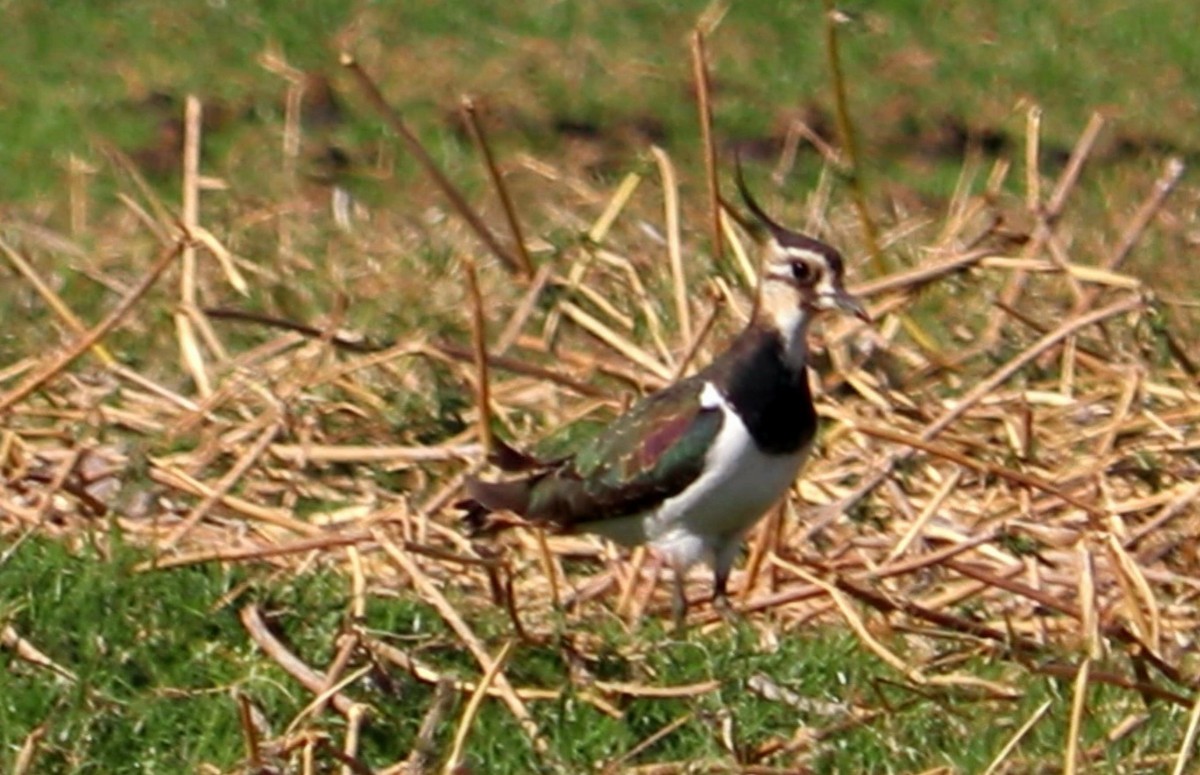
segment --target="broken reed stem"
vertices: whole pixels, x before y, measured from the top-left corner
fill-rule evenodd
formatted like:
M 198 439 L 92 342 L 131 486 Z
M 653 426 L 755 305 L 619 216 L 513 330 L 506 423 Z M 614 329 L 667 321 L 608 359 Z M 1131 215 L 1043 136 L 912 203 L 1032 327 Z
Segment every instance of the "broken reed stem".
M 313 339 L 325 339 L 340 349 L 350 352 L 362 354 L 376 354 L 394 347 L 397 343 L 387 342 L 381 343 L 351 338 L 332 331 L 332 327 L 321 328 L 257 312 L 227 308 L 206 307 L 201 310 L 207 317 L 233 321 L 253 323 L 283 330 L 291 331 Z
M 131 288 L 109 315 L 85 334 L 79 337 L 63 352 L 12 390 L 0 397 L 0 414 L 4 413 L 50 380 L 91 348 L 125 318 L 135 305 L 179 255 L 185 244 L 182 240 L 164 249 L 157 260 L 137 284 Z
M 889 565 L 903 555 L 918 537 L 932 518 L 941 508 L 944 502 L 957 487 L 962 475 L 962 468 L 956 468 L 946 479 L 917 516 L 911 523 L 908 529 L 885 558 L 883 565 Z
M 1150 193 L 1137 210 L 1122 234 L 1116 248 L 1101 264 L 1102 268 L 1109 271 L 1117 271 L 1123 264 L 1138 242 L 1153 218 L 1161 209 L 1180 181 L 1186 168 L 1181 159 L 1173 157 L 1167 160 L 1162 173 L 1153 186 Z M 1100 287 L 1093 287 L 1086 290 L 1072 311 L 1075 315 L 1092 306 L 1102 290 Z
M 587 332 L 638 366 L 650 372 L 661 379 L 669 382 L 672 372 L 670 368 L 655 360 L 649 354 L 627 338 L 615 332 L 596 318 L 571 302 L 562 302 L 559 307 L 563 314 Z
M 193 95 L 187 95 L 185 107 L 185 129 L 183 153 L 183 175 L 181 197 L 181 221 L 184 229 L 190 235 L 199 223 L 199 189 L 198 180 L 200 159 L 202 107 L 198 98 Z M 180 301 L 185 306 L 196 306 L 196 254 L 194 244 L 190 242 L 184 246 L 181 261 L 180 284 Z
M 824 0 L 824 25 L 829 72 L 833 86 L 838 131 L 841 138 L 848 171 L 847 178 L 853 202 L 859 218 L 874 273 L 878 276 L 887 274 L 891 269 L 879 243 L 878 232 L 868 206 L 863 171 L 858 151 L 856 135 L 850 115 L 844 75 L 841 67 L 837 29 L 841 13 L 834 6 L 833 0 Z M 909 315 L 901 313 L 899 319 L 908 334 L 932 360 L 942 363 L 946 360 L 933 338 Z
M 180 308 L 174 313 L 182 360 L 201 396 L 206 397 L 213 393 L 202 349 L 197 340 L 193 321 L 190 316 L 191 311 L 197 309 L 197 261 L 195 240 L 191 239 L 199 224 L 199 173 L 201 138 L 202 105 L 197 97 L 190 95 L 186 99 L 183 159 L 181 225 L 190 238 L 182 249 L 180 283 Z
M 282 137 L 282 167 L 285 179 L 290 185 L 295 186 L 297 182 L 296 172 L 298 159 L 301 153 L 303 104 L 307 81 L 303 73 L 283 63 L 284 76 L 288 83 L 285 98 L 284 130 Z M 289 234 L 286 242 L 290 247 L 291 241 Z
M 1139 638 L 1153 652 L 1160 653 L 1162 633 L 1162 621 L 1158 603 L 1148 581 L 1136 561 L 1125 551 L 1115 533 L 1111 532 L 1104 537 L 1105 549 L 1124 595 L 1129 612 Z
M 1092 114 L 1087 125 L 1073 148 L 1067 164 L 1054 189 L 1044 209 L 1034 213 L 1038 218 L 1038 224 L 1031 239 L 1022 251 L 1022 257 L 1034 257 L 1044 249 L 1065 206 L 1068 196 L 1077 183 L 1085 163 L 1105 122 L 1103 116 L 1098 112 Z M 1012 275 L 999 296 L 999 303 L 1010 307 L 1014 306 L 1021 295 L 1028 277 L 1027 272 L 1019 271 Z M 1003 318 L 994 312 L 980 340 L 980 348 L 984 351 L 990 349 L 1000 333 Z
M 1187 763 L 1193 751 L 1197 736 L 1197 732 L 1200 727 L 1200 696 L 1198 696 L 1192 706 L 1185 734 L 1178 753 L 1172 775 L 1184 775 Z
M 261 741 L 257 723 L 254 717 L 254 707 L 249 697 L 243 692 L 235 690 L 235 700 L 238 706 L 240 727 L 243 734 L 243 739 L 247 754 L 247 759 L 252 769 L 257 770 L 262 767 L 262 760 Z
M 288 509 L 266 507 L 226 493 L 220 500 L 221 505 L 243 518 L 283 528 L 304 536 L 322 536 L 324 531 L 318 526 L 295 518 Z M 154 463 L 148 471 L 150 479 L 156 483 L 187 494 L 207 497 L 215 492 L 214 488 L 173 466 Z M 220 551 L 232 551 L 223 545 Z M 171 562 L 160 559 L 160 563 Z
M 1086 537 L 1077 543 L 1075 552 L 1077 560 L 1078 576 L 1077 596 L 1078 616 L 1083 646 L 1088 659 L 1100 659 L 1102 655 L 1101 645 L 1102 641 L 1097 607 L 1094 562 Z
M 150 232 L 164 245 L 168 244 L 172 239 L 170 226 L 176 224 L 177 218 L 163 202 L 129 157 L 113 146 L 101 140 L 99 144 L 105 154 L 113 165 L 125 173 L 153 212 L 153 216 L 124 192 L 118 193 L 118 198 Z
M 1003 746 L 982 775 L 994 775 L 1000 768 L 1032 728 L 1042 719 L 1053 704 L 1053 700 L 1045 700 L 1031 715 Z
M 39 750 L 39 746 L 49 729 L 49 723 L 42 723 L 26 735 L 18 752 L 13 764 L 12 775 L 26 775 L 34 771 L 33 766 L 36 761 Z
M 168 552 L 225 496 L 251 467 L 257 462 L 284 427 L 283 420 L 273 419 L 254 442 L 221 479 L 209 494 L 188 514 L 177 528 L 158 546 L 158 550 L 163 553 Z
M 618 617 L 630 622 L 631 625 L 636 625 L 636 621 L 629 616 L 630 608 L 649 554 L 648 548 L 644 545 L 634 548 L 625 564 L 629 573 L 619 573 L 620 566 L 611 562 L 612 568 L 609 572 L 617 581 L 620 591 L 614 610 Z
M 629 772 L 625 765 L 630 761 L 662 740 L 668 737 L 676 731 L 692 721 L 695 717 L 695 712 L 689 711 L 659 729 L 637 744 L 617 758 L 613 760 L 601 770 L 602 775 L 614 775 L 622 771 Z
M 884 662 L 916 684 L 922 684 L 926 682 L 920 670 L 907 664 L 871 634 L 865 623 L 851 604 L 846 594 L 837 587 L 797 567 L 793 570 L 809 583 L 817 586 L 832 599 L 843 618 L 864 645 Z
M 1123 233 L 1113 254 L 1106 259 L 1102 265 L 1105 270 L 1115 271 L 1120 268 L 1137 243 L 1155 215 L 1160 211 L 1167 199 L 1177 187 L 1186 169 L 1184 162 L 1180 158 L 1172 157 L 1166 161 L 1162 174 L 1156 181 L 1150 194 L 1139 208 Z
M 853 429 L 863 434 L 888 441 L 941 458 L 952 461 L 960 466 L 999 477 L 1023 486 L 1041 490 L 1083 510 L 1094 517 L 1101 518 L 1107 516 L 1108 512 L 1102 508 L 1083 501 L 1056 487 L 1051 483 L 1037 476 L 1014 470 L 992 463 L 974 459 L 968 455 L 905 433 L 881 427 L 856 424 Z
M 315 692 L 316 696 L 308 705 L 301 709 L 289 724 L 284 733 L 285 737 L 292 735 L 304 720 L 317 715 L 318 711 L 323 710 L 331 698 L 344 688 L 356 682 L 374 669 L 374 665 L 365 665 L 344 678 L 327 675 L 322 679 L 322 688 Z M 356 709 L 366 707 L 359 703 L 354 703 L 350 706 L 347 716 L 347 721 L 352 721 Z
M 548 260 L 539 267 L 517 306 L 511 315 L 498 338 L 494 348 L 495 355 L 503 355 L 515 342 L 534 311 L 553 274 L 553 265 Z
M 724 242 L 722 235 L 720 194 L 717 171 L 717 154 L 712 128 L 712 113 L 710 97 L 711 91 L 704 34 L 700 28 L 694 28 L 691 37 L 691 48 L 693 72 L 708 194 L 711 245 L 715 262 L 719 265 L 722 261 Z
M 74 334 L 81 335 L 86 331 L 86 327 L 53 289 L 43 281 L 28 261 L 4 239 L 0 236 L 0 249 L 18 271 L 34 288 L 37 293 Z M 107 366 L 115 366 L 116 360 L 102 344 L 97 343 L 91 349 L 98 359 Z
M 827 61 L 833 92 L 837 125 L 843 148 L 843 154 L 848 170 L 847 178 L 875 275 L 888 274 L 889 267 L 879 244 L 877 229 L 867 204 L 863 176 L 855 131 L 850 115 L 845 79 L 841 64 L 837 27 L 841 22 L 841 12 L 836 9 L 833 0 L 823 0 L 823 16 Z
M 342 686 L 352 683 L 364 673 L 359 672 L 346 681 L 342 681 L 345 670 L 359 646 L 358 637 L 350 632 L 344 632 L 337 638 L 337 650 L 325 674 L 325 679 L 317 698 L 311 705 L 307 714 L 315 718 L 323 713 L 329 697 Z M 295 728 L 301 716 L 298 715 L 289 726 L 289 729 Z
M 698 352 L 700 348 L 709 336 L 724 305 L 724 299 L 720 296 L 714 296 L 709 310 L 698 329 L 674 368 L 671 382 L 677 380 L 684 376 Z
M 513 357 L 493 355 L 489 355 L 487 360 L 490 367 L 512 373 L 543 380 L 562 386 L 582 396 L 593 398 L 610 398 L 610 392 L 539 365 L 529 363 Z M 457 360 L 470 360 L 474 357 L 472 351 L 460 345 L 442 342 L 434 345 L 434 351 L 447 357 Z
M 474 358 L 477 408 L 478 414 L 478 431 L 485 457 L 491 456 L 495 449 L 495 444 L 492 429 L 492 418 L 486 336 L 486 322 L 481 291 L 479 285 L 475 263 L 471 258 L 464 256 L 461 263 L 466 274 L 471 313 L 472 350 Z
M 507 186 L 495 161 L 493 153 L 482 128 L 474 101 L 470 96 L 464 96 L 461 101 L 461 111 L 472 138 L 484 161 L 487 172 L 500 201 L 516 251 L 519 273 L 525 280 L 533 276 L 534 270 L 525 241 L 521 224 Z
M 852 285 L 849 290 L 855 295 L 869 297 L 891 292 L 911 293 L 934 281 L 949 275 L 962 272 L 978 264 L 983 260 L 997 254 L 994 248 L 977 248 L 960 254 L 952 258 L 937 263 L 921 265 L 911 269 L 897 271 L 878 278 Z
M 502 670 L 495 668 L 491 657 L 486 651 L 480 641 L 459 613 L 406 552 L 402 550 L 381 530 L 376 529 L 371 532 L 394 563 L 408 576 L 417 592 L 438 611 L 447 624 L 472 653 L 486 673 L 495 670 L 493 682 L 500 691 L 503 700 L 531 741 L 536 751 L 545 755 L 549 749 L 548 742 L 542 735 L 536 722 L 523 702 L 516 694 Z
M 588 240 L 595 244 L 602 244 L 613 224 L 630 199 L 642 180 L 641 176 L 636 173 L 628 173 L 617 187 L 605 208 L 589 230 L 587 234 Z
M 86 230 L 88 225 L 89 200 L 87 189 L 87 178 L 96 174 L 97 168 L 85 161 L 73 152 L 70 152 L 66 166 L 68 187 L 69 216 L 69 233 L 74 238 L 80 238 Z
M 417 137 L 407 125 L 399 113 L 388 104 L 375 82 L 348 53 L 341 53 L 341 64 L 347 68 L 372 107 L 400 137 L 407 151 L 413 156 L 450 202 L 455 211 L 461 216 L 489 250 L 509 272 L 522 274 L 522 264 L 510 255 L 453 183 L 445 175 Z
M 679 214 L 678 191 L 674 167 L 668 155 L 659 147 L 652 146 L 651 151 L 658 165 L 664 194 L 665 227 L 670 268 L 672 277 L 676 310 L 682 339 L 686 343 L 692 339 L 692 330 L 686 280 L 683 266 Z
M 1092 658 L 1088 657 L 1081 661 L 1073 689 L 1073 698 L 1067 734 L 1067 743 L 1064 758 L 1064 775 L 1076 775 L 1079 764 L 1079 741 L 1083 716 L 1086 706 L 1088 682 L 1088 674 Z
M 403 762 L 379 771 L 378 775 L 412 775 L 416 773 L 424 773 L 437 752 L 436 736 L 455 698 L 455 686 L 450 679 L 442 678 L 435 685 L 434 694 L 420 726 L 411 751 Z
M 358 773 L 372 773 L 370 769 L 363 766 L 356 760 L 362 724 L 369 711 L 369 707 L 360 703 L 355 703 L 351 708 L 347 720 L 347 728 L 342 750 L 344 755 L 343 762 L 342 775 L 354 775 Z M 366 672 L 371 668 L 364 668 L 362 672 Z
M 318 694 L 325 682 L 325 677 L 304 663 L 290 651 L 271 633 L 270 629 L 263 620 L 256 605 L 250 604 L 240 610 L 240 619 L 250 636 L 266 655 L 275 661 L 281 668 L 314 694 Z M 357 703 L 339 692 L 335 692 L 329 700 L 338 712 L 344 716 L 348 716 L 351 710 Z
M 32 643 L 20 635 L 16 629 L 9 624 L 2 624 L 0 628 L 0 646 L 12 650 L 18 658 L 38 667 L 49 670 L 69 684 L 74 684 L 78 682 L 78 678 L 75 673 L 55 662 Z
M 922 440 L 931 440 L 982 399 L 990 394 L 1022 368 L 1065 339 L 1099 322 L 1144 307 L 1144 300 L 1139 296 L 1130 296 L 1082 316 L 1075 317 L 1041 338 L 986 379 L 979 383 L 956 403 L 955 407 L 942 415 L 921 434 Z
M 455 775 L 461 766 L 463 753 L 471 726 L 483 701 L 487 696 L 489 688 L 508 660 L 515 642 L 510 639 L 505 642 L 498 654 L 494 657 L 472 694 L 464 710 L 454 737 L 450 752 L 446 760 L 444 771 L 447 775 Z
M 1066 203 L 1067 198 L 1076 185 L 1084 165 L 1092 150 L 1106 121 L 1101 112 L 1095 112 L 1089 117 L 1089 121 L 1071 153 L 1063 173 L 1055 187 L 1047 206 L 1046 216 L 1051 221 L 1060 215 Z
M 346 550 L 351 570 L 352 581 L 351 588 L 351 601 L 350 614 L 352 622 L 360 622 L 364 620 L 367 611 L 366 590 L 366 578 L 363 570 L 361 554 L 356 545 L 349 545 Z M 358 640 L 356 636 L 355 640 L 356 644 Z
M 561 608 L 561 595 L 558 575 L 551 550 L 548 543 L 545 529 L 535 528 L 534 532 L 538 547 L 539 558 L 542 566 L 543 572 L 549 583 L 550 591 L 550 603 L 556 611 Z
M 1029 107 L 1026 116 L 1025 174 L 1026 182 L 1026 206 L 1029 212 L 1037 212 L 1040 206 L 1041 198 L 1040 151 L 1040 131 L 1043 112 L 1040 105 L 1034 104 Z

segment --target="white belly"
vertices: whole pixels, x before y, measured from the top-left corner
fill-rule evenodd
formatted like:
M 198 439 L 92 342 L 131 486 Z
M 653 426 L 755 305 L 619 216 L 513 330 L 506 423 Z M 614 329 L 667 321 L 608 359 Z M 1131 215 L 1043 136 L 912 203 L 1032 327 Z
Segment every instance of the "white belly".
M 685 491 L 665 501 L 654 511 L 641 517 L 645 539 L 668 555 L 678 565 L 687 567 L 702 559 L 714 560 L 713 554 L 735 549 L 741 538 L 785 493 L 795 479 L 808 452 L 807 447 L 789 455 L 768 455 L 759 451 L 744 423 L 710 384 L 705 390 L 703 398 L 708 406 L 717 406 L 725 415 L 721 430 L 707 456 L 704 473 Z

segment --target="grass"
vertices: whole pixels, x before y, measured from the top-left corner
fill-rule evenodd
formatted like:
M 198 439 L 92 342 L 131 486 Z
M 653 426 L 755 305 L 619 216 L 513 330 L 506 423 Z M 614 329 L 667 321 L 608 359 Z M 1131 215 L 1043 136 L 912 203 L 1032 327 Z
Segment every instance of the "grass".
M 288 5 L 195 3 L 165 9 L 154 3 L 131 0 L 110 8 L 80 1 L 52 12 L 34 3 L 11 3 L 13 37 L 0 55 L 0 72 L 10 73 L 0 106 L 6 126 L 0 162 L 6 170 L 0 200 L 33 200 L 61 185 L 68 153 L 94 161 L 91 143 L 99 136 L 129 150 L 151 142 L 164 113 L 145 102 L 156 91 L 179 100 L 188 92 L 221 104 L 250 125 L 280 117 L 284 83 L 254 64 L 256 57 L 273 46 L 295 67 L 336 74 L 334 33 L 360 45 L 369 67 L 385 78 L 389 95 L 460 174 L 477 165 L 461 141 L 446 142 L 445 119 L 459 93 L 477 93 L 496 106 L 504 149 L 562 150 L 551 127 L 558 121 L 592 126 L 609 135 L 642 118 L 661 123 L 662 140 L 674 151 L 695 150 L 697 131 L 687 91 L 686 34 L 707 3 L 633 4 L 618 14 L 575 5 L 461 3 L 452 9 L 416 2 L 390 12 L 372 8 L 356 15 L 347 4 L 320 0 Z M 1046 8 L 1029 0 L 984 8 L 951 6 L 929 14 L 921 4 L 896 3 L 858 13 L 842 32 L 847 71 L 854 74 L 853 109 L 888 176 L 896 171 L 890 160 L 947 116 L 1020 137 L 1024 119 L 1016 105 L 1029 100 L 1046 106 L 1046 135 L 1059 149 L 1069 143 L 1095 108 L 1116 114 L 1124 133 L 1193 154 L 1198 144 L 1196 104 L 1185 97 L 1186 85 L 1200 78 L 1191 35 L 1200 12 L 1161 0 L 1133 5 L 1117 1 Z M 756 138 L 778 131 L 782 116 L 803 104 L 830 105 L 816 5 L 760 0 L 731 7 L 714 39 L 718 132 L 728 138 Z M 214 159 L 219 174 L 229 174 L 257 144 L 235 127 L 209 137 L 230 165 Z M 379 137 L 374 119 L 357 111 L 337 135 L 351 144 Z
M 56 677 L 6 653 L 0 719 L 4 730 L 4 759 L 11 770 L 16 749 L 35 726 L 45 725 L 48 737 L 39 758 L 39 771 L 183 771 L 209 759 L 230 766 L 236 759 L 240 727 L 228 691 L 237 685 L 253 692 L 271 713 L 287 707 L 289 694 L 266 664 L 256 662 L 238 634 L 238 621 L 231 608 L 208 609 L 235 584 L 234 572 L 214 567 L 147 579 L 132 572 L 131 553 L 121 549 L 109 560 L 85 550 L 77 554 L 56 543 L 36 541 L 25 544 L 3 567 L 5 593 L 0 605 L 5 623 L 33 637 L 54 660 L 77 676 L 75 682 Z
M 537 379 L 494 374 L 498 431 L 521 444 L 600 426 L 646 375 L 555 316 L 571 300 L 646 349 L 656 325 L 674 352 L 680 350 L 661 238 L 662 193 L 645 151 L 651 140 L 668 148 L 680 171 L 693 319 L 700 319 L 715 278 L 739 291 L 738 273 L 709 259 L 685 37 L 708 3 L 625 4 L 618 10 L 573 3 L 410 3 L 391 9 L 333 3 L 67 3 L 53 12 L 23 0 L 4 5 L 10 36 L 0 55 L 0 83 L 0 237 L 23 253 L 81 319 L 99 321 L 160 248 L 118 193 L 146 208 L 178 202 L 177 160 L 155 171 L 145 195 L 103 150 L 109 143 L 144 161 L 188 92 L 227 121 L 206 131 L 203 170 L 229 186 L 204 193 L 201 221 L 238 255 L 252 288 L 242 299 L 202 253 L 200 299 L 317 322 L 348 300 L 343 326 L 406 342 L 469 341 L 460 257 L 479 257 L 493 340 L 524 290 L 495 267 L 335 67 L 335 37 L 347 42 L 490 224 L 500 219 L 476 155 L 452 117 L 460 93 L 482 95 L 485 120 L 541 263 L 557 270 L 509 355 L 595 385 L 617 400 L 600 403 Z M 867 585 L 899 601 L 916 602 L 1008 633 L 1012 642 L 988 643 L 902 614 L 853 609 L 881 646 L 945 684 L 911 682 L 848 629 L 823 596 L 754 613 L 734 627 L 699 624 L 683 637 L 668 632 L 648 585 L 621 606 L 622 582 L 570 613 L 555 609 L 533 542 L 502 544 L 530 641 L 518 638 L 502 674 L 515 685 L 555 694 L 526 703 L 548 746 L 540 753 L 501 699 L 484 700 L 466 738 L 464 765 L 485 772 L 735 770 L 857 772 L 983 771 L 1037 708 L 1048 707 L 1001 772 L 1062 769 L 1086 618 L 1047 607 L 1076 605 L 1080 550 L 1094 563 L 1103 624 L 1137 631 L 1146 601 L 1104 552 L 1106 539 L 1137 530 L 1194 482 L 1192 382 L 1165 341 L 1169 333 L 1196 359 L 1195 187 L 1185 182 L 1140 241 L 1124 270 L 1169 300 L 1162 317 L 1122 317 L 1070 340 L 1109 370 L 1055 352 L 1030 364 L 936 442 L 972 460 L 1044 478 L 1084 499 L 1124 509 L 1101 528 L 1045 494 L 926 455 L 898 464 L 888 486 L 859 502 L 832 529 L 810 541 L 801 504 L 789 511 L 750 601 L 803 586 L 787 563 L 833 577 L 870 575 L 951 473 L 963 477 L 907 559 L 1001 526 L 1005 531 L 966 558 L 988 571 L 1027 562 L 1017 577 L 1049 598 L 982 585 L 941 566 Z M 354 760 L 375 771 L 408 757 L 431 718 L 432 769 L 444 766 L 471 692 L 456 689 L 440 711 L 429 674 L 476 682 L 484 671 L 450 621 L 370 539 L 358 557 L 330 545 L 263 559 L 225 559 L 142 573 L 137 568 L 202 496 L 163 476 L 177 470 L 214 487 L 263 428 L 279 423 L 278 442 L 324 448 L 450 445 L 475 441 L 474 371 L 439 355 L 396 358 L 331 377 L 326 367 L 356 362 L 317 347 L 254 354 L 270 333 L 213 323 L 228 360 L 202 346 L 217 394 L 203 398 L 181 364 L 177 291 L 165 281 L 104 344 L 162 393 L 102 370 L 87 356 L 6 414 L 0 441 L 0 621 L 76 677 L 68 680 L 18 654 L 6 633 L 0 661 L 0 767 L 13 771 L 26 741 L 37 756 L 31 772 L 247 771 L 255 754 L 294 769 L 307 739 L 321 768 L 341 766 L 333 752 L 360 733 Z M 1116 115 L 1055 231 L 1071 261 L 1093 267 L 1111 253 L 1169 153 L 1195 160 L 1197 107 L 1184 88 L 1200 78 L 1193 8 L 1107 0 L 1054 6 L 1022 1 L 989 7 L 898 2 L 855 10 L 840 29 L 854 117 L 863 137 L 869 201 L 903 267 L 954 253 L 974 232 L 949 214 L 967 203 L 1004 218 L 996 256 L 1019 255 L 1035 220 L 1024 204 L 1023 133 L 1027 105 L 1044 106 L 1044 193 L 1089 115 L 1098 108 Z M 290 462 L 266 454 L 230 487 L 246 505 L 216 504 L 166 560 L 201 551 L 255 551 L 379 528 L 441 555 L 411 554 L 494 656 L 516 635 L 478 566 L 458 562 L 495 549 L 462 542 L 450 508 L 421 512 L 463 469 L 463 460 Z M 859 227 L 836 173 L 827 200 L 815 195 L 822 162 L 804 153 L 779 185 L 769 179 L 784 121 L 802 109 L 815 126 L 831 109 L 817 5 L 759 1 L 732 4 L 710 41 L 722 159 L 741 147 L 755 188 L 785 223 L 811 223 L 846 252 L 857 280 L 867 280 Z M 801 489 L 806 502 L 824 504 L 856 488 L 895 449 L 854 431 L 883 421 L 912 435 L 1041 335 L 1010 319 L 994 348 L 945 371 L 887 315 L 870 341 L 827 326 L 821 340 L 842 368 L 822 366 L 825 433 Z M 1102 680 L 1114 676 L 1191 696 L 1195 530 L 1185 501 L 1178 521 L 1133 544 L 1163 624 L 1162 657 L 1184 675 L 1139 677 L 1134 650 L 1105 630 L 1077 739 L 1089 772 L 1161 771 L 1172 766 L 1187 724 L 1187 709 Z M 917 320 L 941 353 L 959 355 L 994 312 L 990 302 L 1012 271 L 990 266 L 881 298 Z M 343 695 L 372 709 L 360 730 L 335 711 L 300 717 L 314 696 L 257 645 L 238 614 L 251 604 L 303 663 L 325 671 L 347 632 L 355 637 Z M 0 341 L 0 398 L 72 335 L 23 279 L 0 297 L 7 328 Z M 287 82 L 256 61 L 268 48 L 331 79 L 346 116 L 305 130 L 300 175 L 288 176 L 279 150 Z M 46 472 L 75 451 L 119 462 L 108 521 L 80 512 L 79 488 L 48 491 Z M 361 205 L 349 231 L 336 226 L 314 172 L 327 145 L 342 147 L 354 163 L 339 179 Z M 1034 279 L 1019 311 L 1050 327 L 1069 319 L 1070 297 L 1058 273 Z M 563 588 L 587 587 L 611 568 L 594 544 L 554 543 Z M 582 237 L 628 171 L 646 178 L 601 246 Z M 1001 133 L 1000 148 L 966 159 L 955 130 Z M 80 190 L 68 190 L 71 155 L 93 166 Z M 427 674 L 382 657 L 381 643 L 420 661 Z M 989 168 L 1012 162 L 1004 183 L 984 192 Z M 587 298 L 561 279 L 582 265 Z M 243 721 L 237 697 L 245 698 L 262 722 Z M 1123 386 L 1137 378 L 1136 400 L 1121 404 Z M 975 179 L 957 199 L 951 189 L 966 172 Z M 1019 655 L 1019 638 L 1037 639 L 1039 649 Z M 717 335 L 736 327 L 726 311 Z
M 110 557 L 41 539 L 24 543 L 4 564 L 0 603 L 3 620 L 76 677 L 69 681 L 5 653 L 0 679 L 0 763 L 11 769 L 17 748 L 36 726 L 46 729 L 35 771 L 88 772 L 196 771 L 207 765 L 227 772 L 244 764 L 245 749 L 235 696 L 247 697 L 264 721 L 260 734 L 279 733 L 309 701 L 279 667 L 247 642 L 236 609 L 252 603 L 266 611 L 276 633 L 308 664 L 327 663 L 345 626 L 350 595 L 342 574 L 323 571 L 288 578 L 262 567 L 209 565 L 168 572 L 136 573 L 139 552 L 116 544 Z M 1042 703 L 1050 709 L 1021 747 L 1021 760 L 1032 768 L 1055 761 L 1065 738 L 1071 702 L 1071 681 L 1042 677 L 1003 661 L 974 657 L 957 670 L 1020 690 L 997 700 L 978 688 L 908 687 L 848 633 L 819 627 L 767 645 L 747 626 L 682 638 L 668 635 L 653 621 L 643 633 L 597 632 L 603 651 L 585 657 L 585 668 L 595 679 L 635 685 L 651 677 L 660 686 L 684 686 L 718 680 L 719 688 L 676 699 L 613 696 L 624 715 L 617 720 L 599 711 L 578 687 L 532 707 L 550 745 L 549 759 L 570 772 L 589 770 L 596 762 L 708 761 L 720 767 L 733 756 L 747 763 L 775 748 L 791 745 L 814 772 L 916 772 L 944 766 L 960 772 L 980 772 Z M 1092 688 L 1081 739 L 1094 771 L 1124 771 L 1129 763 L 1176 750 L 1185 711 L 1153 706 L 1148 713 L 1134 695 L 1107 687 Z M 370 767 L 381 767 L 407 756 L 434 690 L 392 666 L 380 665 L 359 699 L 373 709 L 358 758 Z M 474 668 L 432 610 L 403 598 L 373 597 L 366 617 L 372 637 L 398 644 L 447 675 L 472 676 Z M 484 705 L 466 752 L 466 766 L 498 773 L 541 771 L 547 759 L 534 753 L 510 714 L 495 701 Z M 523 644 L 511 658 L 509 677 L 516 685 L 556 689 L 573 683 L 560 648 Z M 481 629 L 492 652 L 510 635 L 502 620 L 491 618 Z M 1125 718 L 1147 716 L 1136 733 L 1109 744 L 1105 735 Z M 634 757 L 624 758 L 635 746 L 681 718 L 685 723 Z M 318 728 L 335 739 L 346 732 L 339 720 L 325 720 Z M 447 722 L 437 738 L 444 745 L 453 725 Z M 462 711 L 461 699 L 452 706 L 451 719 Z

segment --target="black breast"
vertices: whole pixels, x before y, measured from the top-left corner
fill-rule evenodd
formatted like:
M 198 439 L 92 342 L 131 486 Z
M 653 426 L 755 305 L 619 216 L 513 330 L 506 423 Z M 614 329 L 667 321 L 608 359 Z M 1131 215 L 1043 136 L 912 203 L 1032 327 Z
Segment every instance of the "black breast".
M 721 361 L 714 363 L 712 378 L 742 419 L 760 449 L 770 454 L 790 454 L 809 444 L 815 434 L 817 419 L 805 369 L 794 369 L 785 361 L 783 341 L 777 332 L 752 327 L 743 333 Z

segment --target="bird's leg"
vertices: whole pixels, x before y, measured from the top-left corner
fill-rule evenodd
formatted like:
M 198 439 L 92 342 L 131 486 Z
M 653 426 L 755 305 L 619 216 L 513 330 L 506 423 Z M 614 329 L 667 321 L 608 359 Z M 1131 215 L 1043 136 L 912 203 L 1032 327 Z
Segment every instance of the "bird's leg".
M 713 604 L 715 608 L 724 609 L 728 609 L 730 605 L 728 598 L 727 590 L 728 574 L 719 570 L 714 573 L 714 581 Z
M 737 613 L 729 599 L 727 592 L 727 586 L 729 571 L 717 569 L 714 575 L 714 590 L 712 604 L 715 611 L 727 622 L 732 622 Z
M 739 545 L 739 541 L 730 541 L 721 549 L 715 553 L 713 571 L 714 569 L 714 590 L 712 603 L 715 611 L 728 623 L 733 624 L 738 616 L 738 614 L 728 596 L 727 587 L 735 555 Z
M 685 575 L 676 564 L 674 568 L 674 579 L 672 609 L 675 633 L 682 634 L 686 628 L 686 619 L 688 608 L 688 602 L 685 587 Z

